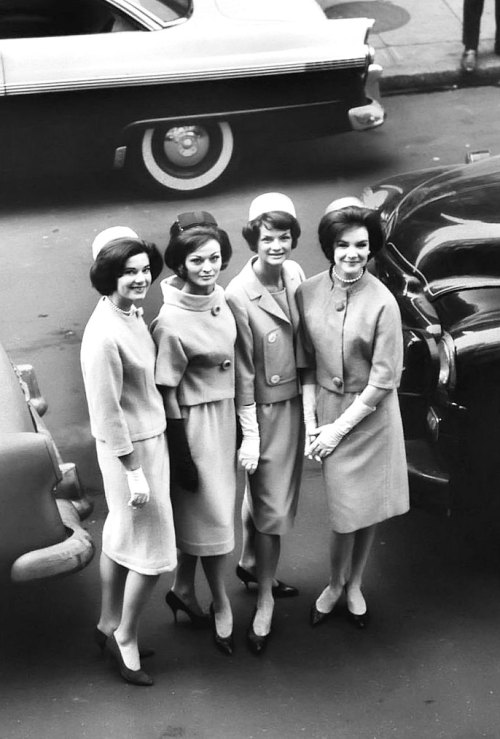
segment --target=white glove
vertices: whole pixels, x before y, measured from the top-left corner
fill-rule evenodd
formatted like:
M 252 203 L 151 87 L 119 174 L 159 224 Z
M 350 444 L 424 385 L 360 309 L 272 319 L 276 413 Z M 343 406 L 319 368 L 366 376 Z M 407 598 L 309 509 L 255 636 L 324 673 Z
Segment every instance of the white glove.
M 248 474 L 253 474 L 257 468 L 259 459 L 260 447 L 260 438 L 256 410 L 256 403 L 238 407 L 237 412 L 240 422 L 243 438 L 239 452 L 239 462 Z
M 128 503 L 133 509 L 141 508 L 150 500 L 150 489 L 142 468 L 140 467 L 132 471 L 126 470 L 127 483 L 129 488 L 130 496 Z
M 346 434 L 350 431 L 362 420 L 377 409 L 367 405 L 357 396 L 353 402 L 335 422 L 321 426 L 315 429 L 316 437 L 310 445 L 310 453 L 323 458 L 332 453 Z
M 304 455 L 312 459 L 313 457 L 310 451 L 310 446 L 316 435 L 317 422 L 316 415 L 316 388 L 315 384 L 303 384 L 302 391 L 303 415 L 305 430 L 305 442 Z M 318 462 L 320 457 L 315 457 Z

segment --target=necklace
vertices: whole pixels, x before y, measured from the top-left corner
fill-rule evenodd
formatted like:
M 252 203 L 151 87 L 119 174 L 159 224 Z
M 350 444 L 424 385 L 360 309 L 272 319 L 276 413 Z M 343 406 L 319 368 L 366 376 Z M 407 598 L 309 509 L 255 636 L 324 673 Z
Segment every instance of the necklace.
M 105 296 L 111 305 L 114 310 L 124 315 L 131 316 L 136 310 L 134 306 L 132 306 L 129 310 L 125 310 L 120 308 L 113 302 L 109 296 Z
M 364 273 L 363 269 L 360 274 L 354 278 L 348 279 L 340 277 L 336 271 L 334 266 L 332 266 L 332 272 L 336 279 L 342 283 L 347 284 L 351 284 L 356 282 L 360 280 Z

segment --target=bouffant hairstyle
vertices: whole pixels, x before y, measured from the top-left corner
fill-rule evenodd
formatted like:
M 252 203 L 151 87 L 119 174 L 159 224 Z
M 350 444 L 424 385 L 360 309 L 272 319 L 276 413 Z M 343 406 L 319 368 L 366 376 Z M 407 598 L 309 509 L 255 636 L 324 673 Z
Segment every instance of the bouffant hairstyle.
M 90 278 L 92 286 L 102 295 L 109 296 L 117 289 L 117 279 L 123 275 L 126 263 L 130 257 L 143 253 L 147 254 L 150 263 L 151 275 L 153 282 L 160 274 L 163 267 L 163 261 L 160 253 L 155 244 L 136 238 L 120 238 L 109 242 L 98 254 L 90 270 Z
M 384 233 L 381 220 L 378 212 L 367 208 L 355 206 L 349 206 L 338 210 L 334 210 L 324 215 L 319 224 L 318 231 L 319 241 L 323 252 L 330 263 L 334 264 L 334 244 L 345 230 L 355 227 L 365 227 L 368 233 L 370 254 L 369 258 L 381 250 L 384 244 Z
M 219 243 L 221 251 L 221 271 L 226 268 L 232 255 L 232 250 L 229 238 L 225 231 L 215 226 L 210 226 L 204 225 L 191 227 L 185 230 L 180 229 L 177 220 L 172 226 L 170 230 L 170 239 L 165 251 L 164 259 L 167 266 L 182 279 L 185 279 L 185 261 L 187 256 L 191 253 L 202 247 L 211 240 L 215 240 Z
M 264 223 L 268 229 L 284 230 L 290 230 L 292 238 L 292 249 L 296 248 L 301 232 L 300 226 L 298 221 L 295 217 L 288 213 L 283 211 L 271 211 L 262 214 L 248 223 L 242 230 L 242 234 L 247 243 L 252 251 L 256 252 L 258 243 L 261 233 L 261 227 Z

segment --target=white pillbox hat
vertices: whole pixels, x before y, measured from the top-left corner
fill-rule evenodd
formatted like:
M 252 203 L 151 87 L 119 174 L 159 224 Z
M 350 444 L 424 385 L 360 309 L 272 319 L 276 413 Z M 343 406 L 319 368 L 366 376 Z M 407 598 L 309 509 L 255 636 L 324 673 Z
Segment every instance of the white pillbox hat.
M 92 244 L 92 255 L 94 260 L 96 259 L 99 253 L 107 244 L 116 239 L 123 238 L 138 238 L 138 235 L 130 228 L 126 226 L 113 226 L 101 231 L 95 238 Z
M 272 192 L 259 195 L 251 202 L 249 210 L 248 220 L 252 221 L 263 214 L 273 211 L 279 211 L 284 212 L 296 217 L 296 212 L 292 200 L 287 196 L 281 193 L 273 192 Z
M 324 215 L 325 215 L 333 211 L 340 210 L 344 208 L 353 206 L 358 207 L 365 207 L 361 200 L 356 197 L 352 196 L 345 196 L 347 197 L 340 198 L 333 201 L 326 207 Z

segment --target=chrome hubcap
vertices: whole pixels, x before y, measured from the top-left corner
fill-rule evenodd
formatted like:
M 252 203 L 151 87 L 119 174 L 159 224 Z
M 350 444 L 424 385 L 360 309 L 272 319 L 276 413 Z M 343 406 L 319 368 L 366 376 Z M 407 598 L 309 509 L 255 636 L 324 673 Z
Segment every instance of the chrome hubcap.
M 205 130 L 198 126 L 185 126 L 181 127 L 174 127 L 168 130 L 165 135 L 163 145 L 164 154 L 170 162 L 174 165 L 187 168 L 198 165 L 206 156 L 209 150 L 210 144 L 209 136 Z

